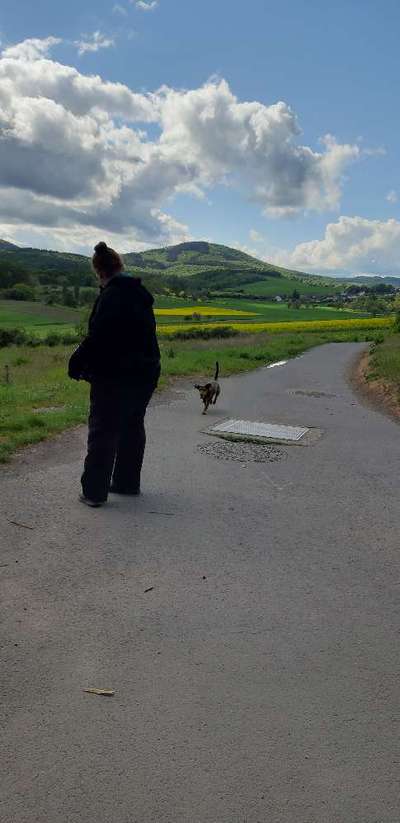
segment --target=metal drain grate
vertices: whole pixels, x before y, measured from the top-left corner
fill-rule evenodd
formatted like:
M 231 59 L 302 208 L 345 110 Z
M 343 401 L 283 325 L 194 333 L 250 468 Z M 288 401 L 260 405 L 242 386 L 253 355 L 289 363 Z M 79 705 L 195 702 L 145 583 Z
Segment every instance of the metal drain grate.
M 213 457 L 214 459 L 226 461 L 236 461 L 242 463 L 253 462 L 257 463 L 274 462 L 278 462 L 287 458 L 287 453 L 281 449 L 271 445 L 257 443 L 241 442 L 234 442 L 220 439 L 222 440 L 204 443 L 198 446 L 198 451 L 207 456 Z
M 309 428 L 280 425 L 242 420 L 227 420 L 212 427 L 208 433 L 222 437 L 231 435 L 240 439 L 248 439 L 261 442 L 268 440 L 287 442 L 298 442 L 309 432 Z

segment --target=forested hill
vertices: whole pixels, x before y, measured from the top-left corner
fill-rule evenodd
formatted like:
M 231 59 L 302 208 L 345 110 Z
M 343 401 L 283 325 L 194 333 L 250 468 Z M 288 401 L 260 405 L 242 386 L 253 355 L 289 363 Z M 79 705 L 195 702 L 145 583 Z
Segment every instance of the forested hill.
M 245 284 L 256 284 L 262 281 L 270 282 L 274 279 L 277 293 L 289 293 L 296 285 L 293 280 L 321 289 L 334 288 L 336 281 L 289 270 L 257 259 L 239 250 L 225 246 L 201 241 L 197 241 L 141 252 L 131 252 L 123 255 L 127 270 L 142 277 L 145 283 L 155 291 L 163 292 L 167 289 L 189 291 L 193 293 L 205 291 L 238 290 Z M 95 284 L 89 258 L 83 255 L 21 247 L 0 240 L 0 290 L 23 283 L 32 287 L 47 286 L 89 287 Z
M 168 273 L 186 277 L 195 275 L 202 271 L 224 270 L 228 272 L 242 272 L 248 270 L 262 276 L 277 277 L 281 276 L 294 278 L 299 277 L 311 277 L 303 273 L 289 270 L 260 260 L 240 250 L 226 246 L 202 241 L 191 241 L 168 247 L 149 250 L 141 253 L 129 253 L 124 255 L 124 259 L 127 264 L 135 267 L 168 272 Z

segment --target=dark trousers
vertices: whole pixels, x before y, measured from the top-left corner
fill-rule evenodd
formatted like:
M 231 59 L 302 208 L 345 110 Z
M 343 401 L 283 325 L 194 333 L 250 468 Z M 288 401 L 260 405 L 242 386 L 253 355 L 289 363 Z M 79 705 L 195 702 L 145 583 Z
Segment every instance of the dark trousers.
M 88 450 L 81 479 L 83 493 L 88 499 L 103 503 L 107 498 L 111 482 L 116 489 L 127 492 L 139 491 L 140 485 L 140 478 L 145 448 L 146 438 L 144 423 L 146 409 L 157 384 L 157 378 L 148 382 L 124 384 L 109 380 L 96 380 L 91 383 L 88 443 Z

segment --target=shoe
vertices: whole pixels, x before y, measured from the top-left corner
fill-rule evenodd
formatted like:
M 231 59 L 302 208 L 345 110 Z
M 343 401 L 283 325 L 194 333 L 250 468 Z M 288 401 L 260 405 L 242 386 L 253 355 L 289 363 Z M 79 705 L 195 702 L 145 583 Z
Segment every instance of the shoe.
M 83 495 L 84 494 L 80 494 L 79 497 L 79 501 L 84 504 L 90 507 L 96 508 L 101 507 L 105 504 L 106 501 L 95 501 L 91 500 Z
M 141 492 L 140 491 L 140 487 L 138 488 L 131 488 L 121 489 L 117 487 L 113 484 L 111 484 L 109 491 L 114 494 L 132 496 L 139 496 Z

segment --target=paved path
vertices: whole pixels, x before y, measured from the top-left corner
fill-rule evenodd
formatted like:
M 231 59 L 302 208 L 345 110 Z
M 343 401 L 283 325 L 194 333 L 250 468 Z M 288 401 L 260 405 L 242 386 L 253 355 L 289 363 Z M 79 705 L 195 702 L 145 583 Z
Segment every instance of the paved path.
M 222 461 L 197 450 L 200 443 L 220 443 L 200 433 L 204 423 L 196 393 L 177 393 L 168 405 L 156 405 L 148 415 L 149 444 L 144 481 L 145 493 L 139 500 L 115 498 L 105 510 L 87 510 L 75 501 L 85 432 L 77 431 L 27 453 L 13 467 L 1 470 L 0 509 L 3 544 L 0 560 L 2 631 L 0 679 L 3 707 L 0 818 L 3 823 L 398 823 L 400 818 L 399 651 L 399 426 L 358 402 L 343 377 L 360 346 L 338 344 L 319 348 L 285 366 L 224 381 L 221 402 L 206 422 L 228 415 L 321 427 L 326 434 L 315 446 L 281 448 L 278 462 Z M 82 693 L 85 686 L 115 688 L 115 698 L 103 698 Z M 32 526 L 32 531 L 12 524 L 6 518 Z

